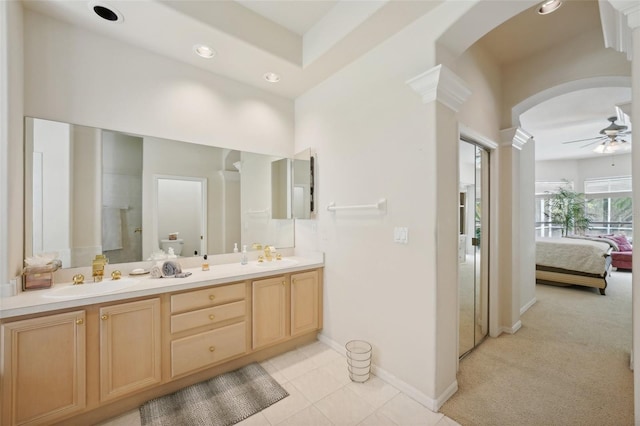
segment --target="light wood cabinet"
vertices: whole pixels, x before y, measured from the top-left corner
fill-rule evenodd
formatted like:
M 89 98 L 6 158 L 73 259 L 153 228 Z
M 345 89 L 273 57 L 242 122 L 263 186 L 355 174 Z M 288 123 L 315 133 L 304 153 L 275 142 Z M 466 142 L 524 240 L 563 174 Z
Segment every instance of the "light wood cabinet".
M 180 339 L 175 340 L 171 342 L 172 370 L 172 377 L 178 376 L 204 367 L 209 366 L 239 354 L 246 352 L 246 322 L 241 322 L 235 324 L 200 333 Z
M 322 294 L 320 280 L 320 273 L 317 269 L 288 276 L 280 276 L 252 282 L 252 323 L 253 327 L 252 344 L 253 350 L 270 345 L 320 329 L 322 324 L 321 303 Z
M 100 401 L 107 401 L 161 382 L 161 341 L 160 298 L 150 299 L 102 307 L 99 312 L 100 324 Z
M 170 321 L 171 335 L 170 353 L 171 361 L 171 379 L 180 376 L 209 367 L 247 352 L 247 313 L 246 309 L 247 283 L 243 282 L 195 290 L 171 295 L 171 317 Z
M 253 281 L 252 286 L 252 324 L 253 328 L 252 341 L 252 347 L 255 349 L 282 341 L 286 339 L 287 333 L 289 305 L 287 296 L 288 290 L 287 282 L 284 276 L 278 276 L 276 277 Z
M 1 328 L 3 350 L 2 391 L 2 424 L 21 425 L 49 424 L 73 413 L 82 411 L 86 404 L 85 382 L 86 347 L 85 310 L 46 316 L 3 324 Z
M 320 293 L 318 270 L 306 272 L 291 275 L 291 336 L 293 337 L 315 330 L 319 329 L 320 315 L 319 313 L 320 303 L 319 299 Z

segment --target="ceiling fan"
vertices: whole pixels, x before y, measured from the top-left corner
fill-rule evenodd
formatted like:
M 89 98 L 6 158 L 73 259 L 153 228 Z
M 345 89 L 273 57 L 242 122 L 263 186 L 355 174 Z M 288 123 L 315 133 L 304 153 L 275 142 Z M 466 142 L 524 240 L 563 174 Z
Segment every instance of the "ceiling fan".
M 595 137 L 575 140 L 562 142 L 562 144 L 570 144 L 580 142 L 588 142 L 580 147 L 585 148 L 595 144 L 599 144 L 593 149 L 593 152 L 606 154 L 621 151 L 629 150 L 631 147 L 629 142 L 622 138 L 623 136 L 632 134 L 626 125 L 616 123 L 618 116 L 612 116 L 607 119 L 610 123 L 608 126 L 600 130 L 599 135 Z

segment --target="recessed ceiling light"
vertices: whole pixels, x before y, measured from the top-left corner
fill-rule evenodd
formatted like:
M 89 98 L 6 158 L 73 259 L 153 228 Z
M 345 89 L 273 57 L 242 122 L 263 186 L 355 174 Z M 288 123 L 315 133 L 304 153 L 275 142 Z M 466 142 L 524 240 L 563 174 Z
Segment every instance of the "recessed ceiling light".
M 89 8 L 101 18 L 108 21 L 113 22 L 122 22 L 124 19 L 122 14 L 118 10 L 111 6 L 105 3 L 93 1 L 88 4 Z
M 216 54 L 215 50 L 208 46 L 203 44 L 197 44 L 193 46 L 193 48 L 194 52 L 198 55 L 204 58 L 208 59 L 213 58 Z
M 273 83 L 279 82 L 280 80 L 280 76 L 277 74 L 272 72 L 268 72 L 263 76 L 266 81 Z
M 562 4 L 562 0 L 548 0 L 544 2 L 543 2 L 538 9 L 538 13 L 542 15 L 545 15 L 553 12 L 559 9 Z

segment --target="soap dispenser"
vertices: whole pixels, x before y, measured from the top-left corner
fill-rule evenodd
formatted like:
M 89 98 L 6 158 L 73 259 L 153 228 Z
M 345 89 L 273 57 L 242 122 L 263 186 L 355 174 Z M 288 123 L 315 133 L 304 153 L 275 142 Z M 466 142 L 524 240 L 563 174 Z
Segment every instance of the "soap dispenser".
M 237 243 L 234 243 L 233 253 L 234 251 L 234 253 L 238 253 L 239 250 L 238 247 Z
M 208 271 L 209 269 L 209 263 L 207 259 L 208 258 L 207 254 L 204 254 L 203 258 L 202 267 L 202 271 Z
M 243 245 L 242 253 L 241 258 L 241 263 L 242 265 L 246 265 L 248 263 L 247 252 L 247 246 L 245 245 Z

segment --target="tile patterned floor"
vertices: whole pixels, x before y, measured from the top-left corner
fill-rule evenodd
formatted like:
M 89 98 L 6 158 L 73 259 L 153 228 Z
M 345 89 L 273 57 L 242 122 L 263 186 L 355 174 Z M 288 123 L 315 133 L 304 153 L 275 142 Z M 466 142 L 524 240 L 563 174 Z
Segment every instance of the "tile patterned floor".
M 323 343 L 318 341 L 262 362 L 261 365 L 289 392 L 290 396 L 239 423 L 238 426 L 330 426 L 334 425 L 383 426 L 460 426 L 456 422 L 440 413 L 432 412 L 394 387 L 372 375 L 366 383 L 354 383 L 349 379 L 346 367 L 346 359 L 340 354 Z M 140 417 L 136 409 L 101 424 L 101 426 L 140 426 Z

